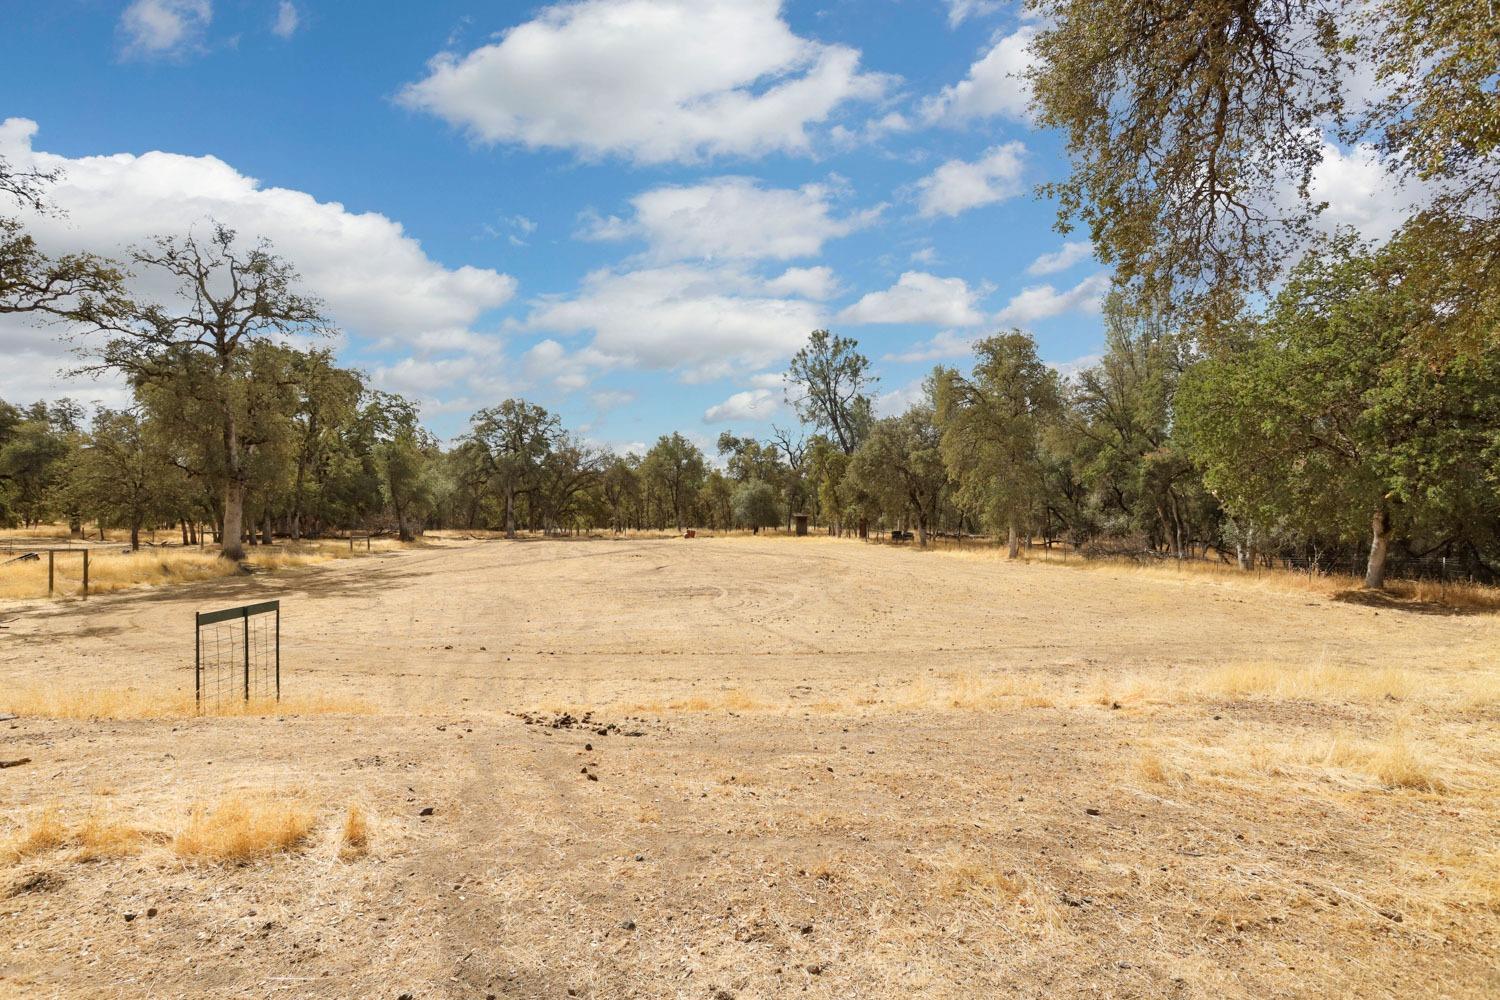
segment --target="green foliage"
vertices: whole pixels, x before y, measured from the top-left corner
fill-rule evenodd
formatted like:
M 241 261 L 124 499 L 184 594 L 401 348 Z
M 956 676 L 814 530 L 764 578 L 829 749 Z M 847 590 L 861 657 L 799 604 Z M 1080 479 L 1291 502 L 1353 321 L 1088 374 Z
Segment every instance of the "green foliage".
M 734 489 L 732 503 L 734 525 L 750 528 L 757 532 L 764 527 L 774 527 L 782 522 L 782 513 L 776 488 L 770 484 L 756 479 L 750 479 L 741 483 Z
M 910 517 L 917 528 L 920 543 L 925 546 L 929 529 L 935 522 L 947 484 L 947 472 L 940 447 L 940 434 L 930 401 L 913 406 L 901 416 L 882 419 L 875 423 L 866 439 L 852 457 L 848 473 L 851 486 L 869 496 L 893 525 Z
M 788 366 L 786 394 L 802 421 L 827 434 L 845 454 L 852 454 L 868 433 L 873 421 L 873 413 L 869 393 L 878 379 L 868 374 L 869 360 L 858 352 L 856 341 L 831 334 L 826 330 L 815 330 L 810 334 L 808 343 L 793 356 Z
M 1238 349 L 1211 357 L 1191 371 L 1182 389 L 1179 412 L 1185 439 L 1205 470 L 1206 483 L 1236 516 L 1267 531 L 1273 526 L 1305 536 L 1331 536 L 1342 541 L 1372 537 L 1378 558 L 1389 530 L 1410 537 L 1422 524 L 1440 539 L 1492 544 L 1500 513 L 1495 490 L 1500 471 L 1495 459 L 1500 432 L 1500 349 L 1493 344 L 1477 354 L 1455 356 L 1441 363 L 1423 354 L 1412 332 L 1423 328 L 1423 315 L 1443 305 L 1423 300 L 1421 285 L 1406 280 L 1404 245 L 1399 241 L 1377 253 L 1344 235 L 1328 242 L 1301 262 L 1263 320 Z M 1373 557 L 1368 582 L 1378 587 L 1384 570 Z
M 981 340 L 975 345 L 976 361 L 969 378 L 941 367 L 934 374 L 935 414 L 941 434 L 941 461 L 958 488 L 955 499 L 961 508 L 981 513 L 994 524 L 1005 524 L 1014 556 L 1021 527 L 1029 527 L 1043 502 L 1045 481 L 1042 445 L 1043 430 L 1061 413 L 1057 375 L 1039 360 L 1033 339 L 1018 331 Z
M 663 501 L 658 508 L 664 512 L 670 510 L 674 524 L 679 531 L 683 530 L 691 511 L 692 502 L 700 489 L 706 474 L 706 462 L 700 449 L 676 431 L 669 435 L 661 436 L 645 457 L 641 467 L 641 474 L 648 488 L 655 490 Z

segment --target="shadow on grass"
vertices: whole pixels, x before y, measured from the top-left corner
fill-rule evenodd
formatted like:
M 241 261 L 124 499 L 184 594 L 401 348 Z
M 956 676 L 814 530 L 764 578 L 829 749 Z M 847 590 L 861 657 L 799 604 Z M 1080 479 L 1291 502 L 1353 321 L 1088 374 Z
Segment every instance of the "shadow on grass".
M 1455 617 L 1487 613 L 1479 609 L 1457 607 L 1436 602 L 1402 598 L 1384 591 L 1361 588 L 1355 588 L 1338 591 L 1330 595 L 1332 600 L 1382 610 L 1404 613 Z

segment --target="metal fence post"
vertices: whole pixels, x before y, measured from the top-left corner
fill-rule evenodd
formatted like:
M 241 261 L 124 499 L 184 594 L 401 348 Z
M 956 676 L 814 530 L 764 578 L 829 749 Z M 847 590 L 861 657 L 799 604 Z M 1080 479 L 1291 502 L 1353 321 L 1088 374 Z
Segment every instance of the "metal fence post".
M 54 590 L 54 578 L 55 552 L 49 548 L 48 553 L 48 597 L 52 597 Z
M 275 613 L 275 672 L 276 694 L 277 701 L 279 702 L 281 693 L 280 678 L 280 669 L 281 665 L 280 658 L 280 610 L 278 601 Z
M 242 611 L 242 626 L 244 661 L 244 699 L 248 703 L 250 699 L 250 654 L 249 621 L 248 608 Z
M 88 596 L 89 584 L 89 550 L 85 548 L 82 554 L 83 560 L 82 583 L 82 597 L 86 600 Z
M 195 613 L 195 664 L 194 668 L 195 676 L 195 704 L 201 711 L 201 613 Z

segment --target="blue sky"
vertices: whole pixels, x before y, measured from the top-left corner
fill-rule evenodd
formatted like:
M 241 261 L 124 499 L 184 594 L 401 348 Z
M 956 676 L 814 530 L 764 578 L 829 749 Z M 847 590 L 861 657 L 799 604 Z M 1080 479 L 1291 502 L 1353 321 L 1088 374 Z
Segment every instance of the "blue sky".
M 472 410 L 520 394 L 557 410 L 593 440 L 623 448 L 677 428 L 707 443 L 725 428 L 754 433 L 789 420 L 776 382 L 785 360 L 816 324 L 856 338 L 875 363 L 886 410 L 896 410 L 935 362 L 963 364 L 971 338 L 1014 325 L 1035 333 L 1044 359 L 1064 364 L 1096 352 L 1102 339 L 1096 305 L 1107 279 L 1080 236 L 1055 233 L 1053 206 L 1035 197 L 1034 185 L 1062 175 L 1059 138 L 1030 128 L 1020 79 L 1030 28 L 1013 5 L 977 0 L 692 0 L 594 0 L 564 4 L 278 0 L 58 0 L 10 6 L 0 50 L 0 152 L 15 164 L 62 168 L 61 219 L 29 220 L 48 248 L 116 251 L 154 232 L 190 229 L 211 216 L 276 242 L 343 328 L 338 354 L 382 387 L 421 399 L 428 423 L 444 437 L 461 433 Z M 0 396 L 14 401 L 59 394 L 118 403 L 117 387 L 57 379 L 67 360 L 54 331 L 0 325 L 0 347 L 14 359 L 0 374 Z

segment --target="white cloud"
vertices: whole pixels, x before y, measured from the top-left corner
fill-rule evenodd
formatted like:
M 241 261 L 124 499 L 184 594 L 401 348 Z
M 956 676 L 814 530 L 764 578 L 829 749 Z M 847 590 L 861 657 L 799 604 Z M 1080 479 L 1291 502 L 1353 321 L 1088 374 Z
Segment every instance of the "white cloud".
M 876 396 L 873 402 L 873 408 L 876 416 L 880 418 L 899 416 L 913 406 L 927 401 L 927 394 L 923 379 L 916 379 L 900 387 Z
M 641 193 L 632 199 L 633 219 L 586 217 L 582 237 L 609 241 L 638 235 L 649 242 L 652 256 L 658 260 L 708 259 L 749 260 L 768 258 L 781 260 L 817 255 L 826 241 L 841 237 L 875 221 L 884 206 L 841 218 L 833 216 L 829 186 L 814 183 L 797 189 L 765 189 L 747 177 L 722 177 L 691 186 L 666 186 Z
M 839 284 L 831 268 L 826 266 L 816 266 L 804 268 L 790 268 L 777 277 L 766 282 L 765 289 L 775 295 L 791 295 L 816 300 L 826 300 L 839 292 Z
M 968 19 L 988 16 L 1000 11 L 1002 4 L 997 0 L 947 0 L 948 12 L 948 23 L 951 28 L 956 28 Z
M 1035 276 L 1042 276 L 1066 271 L 1092 255 L 1092 245 L 1090 241 L 1066 241 L 1060 249 L 1054 252 L 1040 255 L 1026 268 L 1026 273 Z
M 883 360 L 901 363 L 919 363 L 967 356 L 972 350 L 974 341 L 973 335 L 959 333 L 952 330 L 943 330 L 928 340 L 915 345 L 907 351 L 885 355 Z
M 1055 371 L 1061 379 L 1067 380 L 1075 377 L 1086 369 L 1098 364 L 1101 359 L 1101 355 L 1095 353 L 1085 355 L 1066 361 L 1049 361 L 1045 363 Z
M 534 302 L 523 327 L 565 334 L 592 333 L 589 349 L 599 365 L 644 367 L 679 371 L 688 381 L 719 377 L 763 366 L 791 355 L 805 340 L 809 332 L 826 324 L 824 307 L 804 299 L 774 295 L 763 280 L 735 268 L 710 268 L 680 264 L 629 271 L 604 269 L 590 273 L 574 295 L 542 298 Z
M 589 398 L 597 411 L 601 413 L 629 405 L 637 399 L 637 393 L 627 390 L 600 390 L 590 394 Z
M 983 322 L 984 317 L 975 306 L 982 290 L 972 289 L 960 278 L 941 278 L 924 272 L 909 271 L 902 274 L 895 285 L 885 290 L 868 293 L 839 314 L 839 321 L 856 324 L 936 324 L 948 326 L 970 326 Z
M 1050 284 L 1028 287 L 1013 297 L 995 317 L 995 322 L 1005 326 L 1026 326 L 1040 320 L 1069 312 L 1097 312 L 1111 282 L 1107 273 L 1099 272 L 1086 278 L 1071 288 L 1060 291 Z
M 1313 201 L 1328 203 L 1318 220 L 1321 228 L 1330 231 L 1339 226 L 1352 227 L 1367 239 L 1380 241 L 1389 237 L 1412 215 L 1415 209 L 1431 193 L 1420 183 L 1405 186 L 1384 167 L 1377 150 L 1366 144 L 1355 145 L 1346 153 L 1334 145 L 1325 143 L 1322 150 L 1322 160 L 1315 169 L 1309 187 L 1309 193 Z
M 301 18 L 298 9 L 290 0 L 281 0 L 278 7 L 277 14 L 272 26 L 272 32 L 282 38 L 289 38 L 299 29 Z
M 1033 25 L 1024 25 L 1012 34 L 999 38 L 984 56 L 972 65 L 964 79 L 922 102 L 920 112 L 925 122 L 956 125 L 974 120 L 1002 117 L 1026 122 L 1031 98 L 1030 88 L 1022 74 L 1035 62 L 1030 46 L 1036 30 Z
M 919 210 L 923 217 L 956 216 L 967 210 L 1011 198 L 1023 191 L 1020 179 L 1024 166 L 1025 146 L 1020 142 L 1015 141 L 987 149 L 979 161 L 950 160 L 917 182 Z
M 758 388 L 773 389 L 781 392 L 787 386 L 787 375 L 784 371 L 758 373 L 750 377 L 749 381 L 752 386 Z
M 583 0 L 546 7 L 534 19 L 506 31 L 499 39 L 465 54 L 441 53 L 430 62 L 427 78 L 406 87 L 399 97 L 407 106 L 437 115 L 483 143 L 572 150 L 586 157 L 619 156 L 642 163 L 693 161 L 715 156 L 758 156 L 773 152 L 806 153 L 813 147 L 809 128 L 827 122 L 843 104 L 880 97 L 888 87 L 888 77 L 859 71 L 859 52 L 844 46 L 822 44 L 796 35 L 780 15 L 780 0 Z
M 706 423 L 759 420 L 766 419 L 781 406 L 781 397 L 776 393 L 766 388 L 757 388 L 736 393 L 720 403 L 706 409 L 702 420 Z
M 926 265 L 930 265 L 938 262 L 939 256 L 935 248 L 928 246 L 920 249 L 912 253 L 909 258 L 911 263 Z
M 123 55 L 142 58 L 160 58 L 178 56 L 198 47 L 212 19 L 213 11 L 211 0 L 134 0 L 121 15 L 119 27 L 123 41 Z
M 52 201 L 65 215 L 28 216 L 25 225 L 48 253 L 90 250 L 122 258 L 130 246 L 156 234 L 200 231 L 211 217 L 237 229 L 247 242 L 263 235 L 301 272 L 303 289 L 325 300 L 333 321 L 365 342 L 402 343 L 426 351 L 494 352 L 495 343 L 472 329 L 483 314 L 513 297 L 516 280 L 497 271 L 467 266 L 450 269 L 430 258 L 400 224 L 374 212 L 356 213 L 335 202 L 321 202 L 300 191 L 263 186 L 217 158 L 157 152 L 69 158 L 32 150 L 35 122 L 11 118 L 0 125 L 0 154 L 18 168 L 61 169 L 64 177 L 50 191 Z M 0 325 L 0 353 L 6 353 L 34 333 L 14 319 Z M 175 288 L 144 271 L 135 283 L 137 293 L 159 299 L 172 295 Z M 0 368 L 0 397 L 10 391 L 14 374 Z M 58 366 L 65 362 L 61 347 L 53 345 Z

